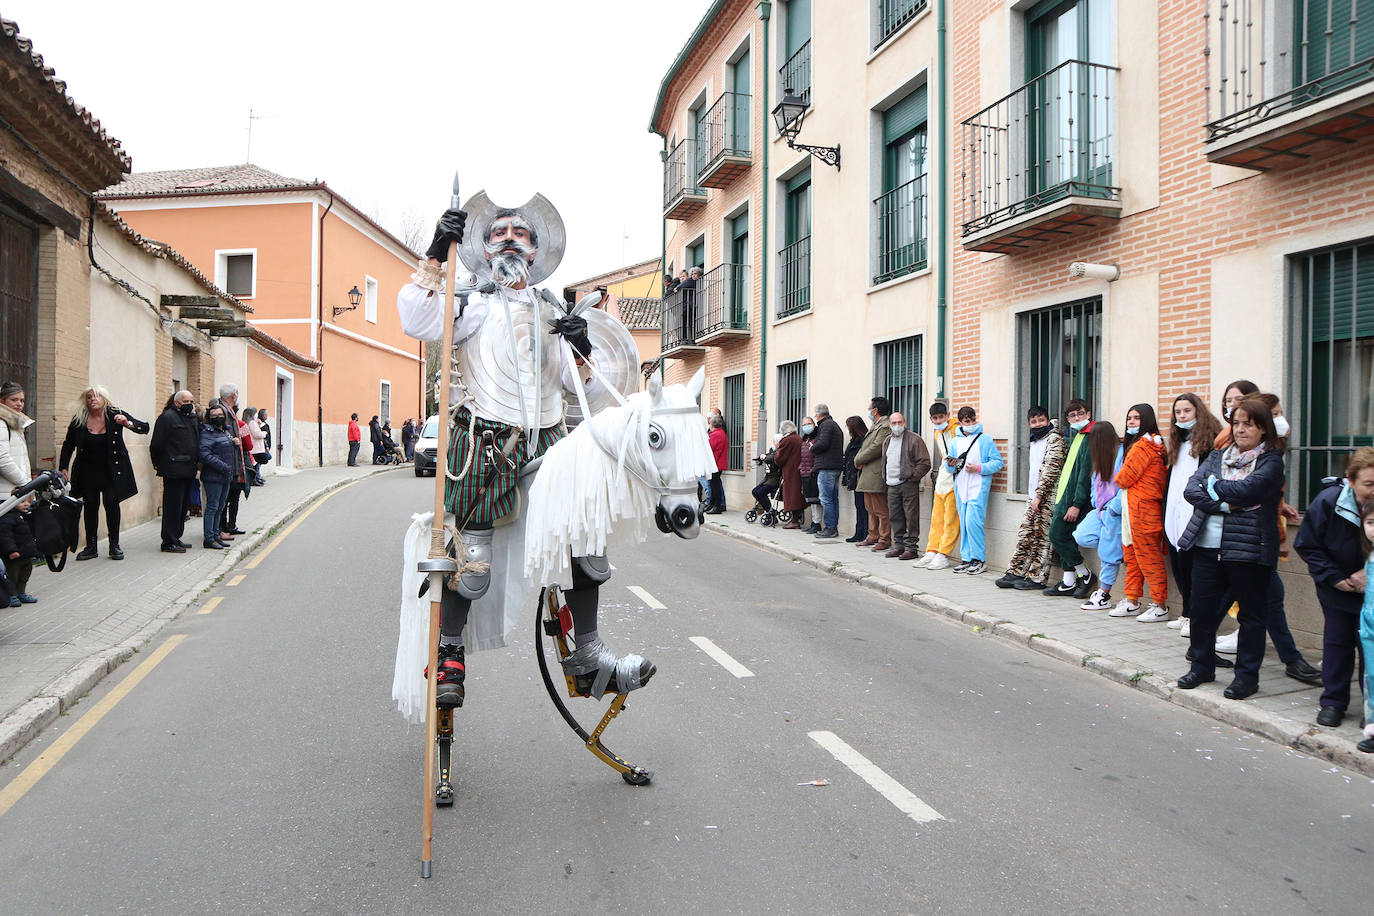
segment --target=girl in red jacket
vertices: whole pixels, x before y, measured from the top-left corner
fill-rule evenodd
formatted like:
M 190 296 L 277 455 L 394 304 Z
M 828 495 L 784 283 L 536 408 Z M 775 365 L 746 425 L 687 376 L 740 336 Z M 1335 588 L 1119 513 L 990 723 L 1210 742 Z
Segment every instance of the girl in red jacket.
M 1126 416 L 1125 457 L 1114 482 L 1125 492 L 1122 532 L 1125 573 L 1124 597 L 1108 615 L 1115 617 L 1135 616 L 1141 622 L 1168 621 L 1167 600 L 1167 574 L 1165 565 L 1163 511 L 1168 482 L 1167 451 L 1159 432 L 1153 406 L 1142 403 L 1131 407 Z M 1138 614 L 1146 582 L 1152 602 L 1144 612 Z

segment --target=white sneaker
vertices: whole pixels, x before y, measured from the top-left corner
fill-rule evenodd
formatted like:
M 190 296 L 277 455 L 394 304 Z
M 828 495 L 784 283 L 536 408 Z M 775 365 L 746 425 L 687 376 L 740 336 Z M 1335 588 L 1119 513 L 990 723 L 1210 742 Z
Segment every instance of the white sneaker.
M 1088 601 L 1082 604 L 1081 609 L 1090 611 L 1103 610 L 1112 607 L 1109 594 L 1099 587 L 1092 594 Z
M 1164 621 L 1168 620 L 1169 614 L 1167 608 L 1153 602 L 1143 613 L 1136 617 L 1136 621 L 1150 623 Z
M 932 570 L 941 570 L 949 568 L 951 564 L 949 558 L 942 554 L 936 554 L 935 556 L 925 568 Z
M 1179 635 L 1184 638 L 1190 638 L 1190 630 L 1191 618 L 1182 618 L 1183 622 L 1179 629 L 1180 629 Z
M 1168 621 L 1167 627 L 1171 629 L 1181 629 L 1189 618 L 1181 617 Z
M 982 574 L 986 569 L 984 561 L 976 560 L 969 563 L 964 570 L 965 575 L 973 576 Z
M 1238 630 L 1226 636 L 1218 637 L 1215 644 L 1215 651 L 1218 653 L 1232 655 L 1237 654 L 1238 644 Z
M 913 568 L 927 568 L 937 555 L 933 550 L 925 554 L 921 559 L 914 564 Z
M 1110 612 L 1108 616 L 1119 618 L 1126 617 L 1135 616 L 1139 610 L 1139 604 L 1123 597 Z

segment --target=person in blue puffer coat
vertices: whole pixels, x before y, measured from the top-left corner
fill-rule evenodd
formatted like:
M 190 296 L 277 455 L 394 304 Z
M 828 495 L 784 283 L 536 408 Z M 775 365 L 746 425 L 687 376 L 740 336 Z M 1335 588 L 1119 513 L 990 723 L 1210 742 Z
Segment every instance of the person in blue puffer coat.
M 964 406 L 958 410 L 959 433 L 954 442 L 951 453 L 945 460 L 955 478 L 956 504 L 960 522 L 960 552 L 963 562 L 952 571 L 975 576 L 984 571 L 986 560 L 985 520 L 993 477 L 1003 468 L 1004 462 L 993 439 L 985 434 L 973 407 Z
M 241 449 L 235 433 L 230 433 L 228 412 L 221 401 L 215 399 L 208 404 L 200 431 L 198 455 L 201 467 L 201 481 L 205 492 L 203 508 L 203 546 L 207 549 L 226 549 L 229 545 L 220 540 L 220 520 L 228 495 L 230 487 L 241 467 Z

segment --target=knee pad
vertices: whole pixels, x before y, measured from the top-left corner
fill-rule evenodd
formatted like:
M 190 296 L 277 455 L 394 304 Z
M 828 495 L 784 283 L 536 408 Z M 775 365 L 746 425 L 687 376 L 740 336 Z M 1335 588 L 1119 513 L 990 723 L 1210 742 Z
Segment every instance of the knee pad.
M 460 554 L 456 558 L 460 569 L 454 575 L 457 585 L 452 589 L 464 598 L 474 600 L 482 597 L 489 588 L 491 577 L 492 540 L 493 534 L 491 529 L 465 530 L 459 532 L 458 543 Z
M 573 588 L 578 589 L 599 585 L 607 581 L 611 575 L 611 570 L 608 558 L 604 554 L 574 557 L 572 566 Z

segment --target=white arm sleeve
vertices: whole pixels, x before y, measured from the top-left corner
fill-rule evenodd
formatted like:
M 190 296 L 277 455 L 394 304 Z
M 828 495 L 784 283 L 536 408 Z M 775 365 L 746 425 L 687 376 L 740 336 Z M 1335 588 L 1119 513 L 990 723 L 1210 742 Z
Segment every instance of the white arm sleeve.
M 425 341 L 435 341 L 442 338 L 442 317 L 444 305 L 444 294 L 411 283 L 404 286 L 398 294 L 397 305 L 404 333 L 414 338 Z M 472 296 L 462 317 L 455 321 L 454 336 L 455 344 L 467 339 L 480 327 L 488 311 L 486 301 L 481 296 Z

